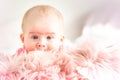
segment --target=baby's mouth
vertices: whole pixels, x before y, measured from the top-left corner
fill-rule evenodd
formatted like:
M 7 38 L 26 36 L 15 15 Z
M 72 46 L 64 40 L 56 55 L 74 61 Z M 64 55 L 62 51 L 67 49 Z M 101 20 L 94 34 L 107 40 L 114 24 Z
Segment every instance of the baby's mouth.
M 34 51 L 49 51 L 47 49 L 43 48 L 37 48 L 36 50 L 36 47 Z

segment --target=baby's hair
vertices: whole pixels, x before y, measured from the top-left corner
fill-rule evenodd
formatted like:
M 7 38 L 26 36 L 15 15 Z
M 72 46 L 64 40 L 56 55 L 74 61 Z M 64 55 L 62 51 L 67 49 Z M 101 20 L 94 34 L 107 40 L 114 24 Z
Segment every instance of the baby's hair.
M 32 20 L 34 16 L 35 18 L 41 16 L 39 17 L 44 16 L 51 16 L 51 14 L 57 16 L 58 18 L 59 19 L 60 19 L 62 24 L 64 24 L 64 21 L 62 13 L 55 8 L 51 6 L 47 5 L 39 5 L 35 6 L 31 8 L 24 14 L 22 24 L 22 30 L 24 33 L 24 29 L 25 27 L 24 26 L 27 20 L 27 18 L 32 17 Z

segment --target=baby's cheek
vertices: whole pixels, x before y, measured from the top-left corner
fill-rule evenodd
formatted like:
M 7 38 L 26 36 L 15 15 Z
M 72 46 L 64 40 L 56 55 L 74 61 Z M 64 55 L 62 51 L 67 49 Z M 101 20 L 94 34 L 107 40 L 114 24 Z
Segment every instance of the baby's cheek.
M 32 51 L 36 51 L 35 50 L 34 48 L 30 48 L 29 47 L 28 52 Z
M 28 44 L 25 48 L 27 51 L 28 52 L 36 50 L 35 49 L 35 45 Z
M 48 51 L 53 50 L 58 50 L 59 49 L 59 45 L 57 44 L 49 44 L 48 47 Z

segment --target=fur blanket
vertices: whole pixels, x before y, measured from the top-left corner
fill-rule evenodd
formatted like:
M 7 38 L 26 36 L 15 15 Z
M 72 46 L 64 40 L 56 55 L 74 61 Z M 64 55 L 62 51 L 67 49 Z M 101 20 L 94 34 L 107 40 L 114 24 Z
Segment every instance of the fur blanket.
M 32 52 L 28 54 L 23 53 L 18 56 L 12 56 L 8 55 L 0 54 L 0 80 L 120 80 L 120 46 L 115 45 L 104 48 L 100 48 L 100 47 L 96 45 L 92 42 L 84 41 L 86 42 L 82 42 L 75 46 L 60 53 L 52 52 L 40 52 L 38 51 Z

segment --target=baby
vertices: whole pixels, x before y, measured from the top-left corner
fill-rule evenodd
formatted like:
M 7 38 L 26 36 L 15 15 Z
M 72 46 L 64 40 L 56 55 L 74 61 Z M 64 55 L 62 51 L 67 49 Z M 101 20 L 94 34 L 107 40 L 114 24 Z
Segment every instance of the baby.
M 17 54 L 24 53 L 28 53 L 32 51 L 61 51 L 63 42 L 64 40 L 64 34 L 63 36 L 64 30 L 63 31 L 64 26 L 64 22 L 62 14 L 56 9 L 53 7 L 46 5 L 37 5 L 39 6 L 35 6 L 28 10 L 25 14 L 23 18 L 22 27 L 22 33 L 20 35 L 21 40 L 23 44 L 23 48 L 20 48 L 17 52 Z

